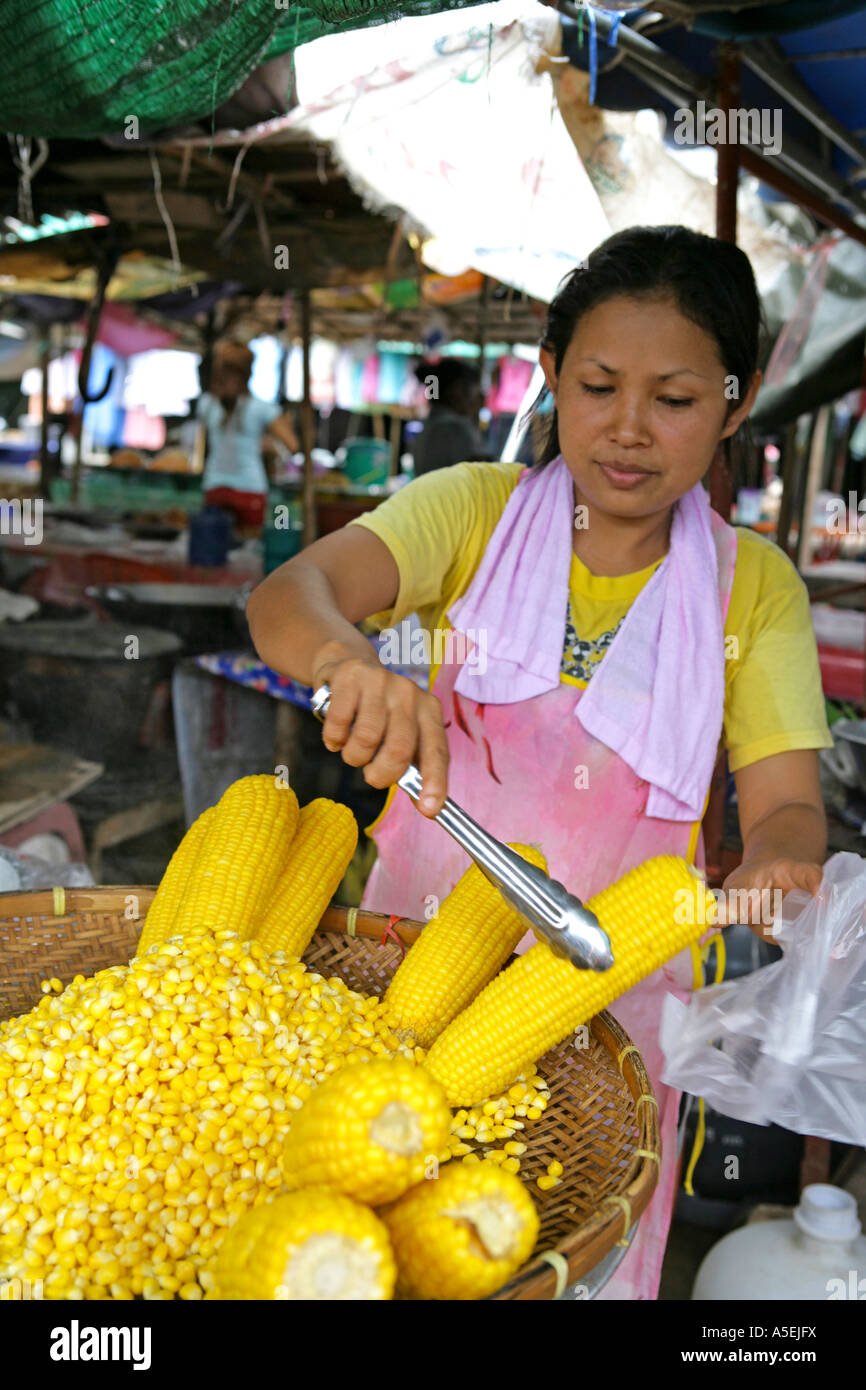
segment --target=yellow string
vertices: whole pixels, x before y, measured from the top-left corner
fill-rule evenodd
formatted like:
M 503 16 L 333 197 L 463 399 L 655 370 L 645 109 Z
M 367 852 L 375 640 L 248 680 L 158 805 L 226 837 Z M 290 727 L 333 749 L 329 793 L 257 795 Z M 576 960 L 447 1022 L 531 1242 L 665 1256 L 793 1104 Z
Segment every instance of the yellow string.
M 618 1054 L 617 1059 L 620 1071 L 623 1072 L 623 1060 L 632 1052 L 639 1056 L 639 1049 L 633 1044 L 629 1044 Z
M 684 1181 L 684 1188 L 689 1197 L 694 1195 L 692 1180 L 693 1174 L 705 1142 L 705 1104 L 702 1096 L 698 1102 L 698 1119 L 692 1151 Z M 720 930 L 713 933 L 698 953 L 692 946 L 693 962 L 697 954 L 696 973 L 702 961 L 708 958 L 710 946 L 716 944 L 716 954 L 715 985 L 723 982 L 726 965 L 726 951 L 723 932 Z M 695 989 L 700 988 L 703 983 L 703 973 L 702 968 L 700 983 L 695 983 Z
M 639 1156 L 654 1160 L 658 1163 L 660 1163 L 660 1157 L 657 1152 L 640 1148 L 634 1151 Z
M 658 1111 L 658 1102 L 654 1096 L 647 1094 L 642 1094 L 638 1099 L 636 1103 L 636 1109 L 642 1103 L 652 1103 Z
M 692 942 L 689 947 L 691 954 L 693 969 L 693 991 L 700 989 L 703 984 L 703 957 L 701 949 L 696 942 Z
M 703 977 L 702 962 L 708 958 L 710 946 L 716 944 L 716 955 L 715 984 L 719 984 L 723 981 L 726 967 L 726 951 L 723 933 L 720 929 L 712 934 L 702 948 L 698 949 L 694 944 L 691 948 L 696 977 L 700 971 L 700 978 L 693 987 L 697 989 L 703 986 Z M 698 1121 L 689 1162 L 684 1181 L 684 1189 L 689 1196 L 694 1196 L 692 1177 L 705 1142 L 705 1102 L 701 1096 L 698 1101 Z
M 568 1283 L 569 1270 L 567 1261 L 561 1253 L 555 1250 L 541 1252 L 538 1258 L 547 1262 L 552 1266 L 556 1275 L 556 1283 L 553 1300 L 560 1299 Z
M 695 861 L 698 840 L 703 820 L 708 807 L 710 794 L 708 790 L 700 818 L 692 824 L 686 855 L 686 859 L 689 864 L 694 865 Z
M 53 912 L 55 916 L 61 916 L 65 915 L 66 908 L 65 887 L 55 887 L 52 889 L 53 897 Z
M 684 1189 L 689 1196 L 694 1196 L 694 1191 L 692 1183 L 692 1179 L 695 1168 L 704 1144 L 705 1136 L 705 1102 L 701 1096 L 698 1101 L 698 1120 L 692 1152 L 684 1181 Z
M 624 1233 L 622 1238 L 616 1242 L 617 1246 L 627 1246 L 629 1241 L 625 1238 L 632 1224 L 630 1205 L 626 1198 L 620 1195 L 612 1195 L 604 1199 L 603 1205 L 608 1202 L 615 1203 L 623 1209 L 625 1220 Z
M 710 937 L 707 945 L 716 944 L 716 962 L 715 983 L 718 984 L 722 982 L 725 974 L 726 960 L 726 950 L 723 933 L 720 929 Z
M 358 912 L 358 907 L 350 907 L 347 912 L 346 929 L 346 933 L 349 937 L 356 938 L 356 927 Z

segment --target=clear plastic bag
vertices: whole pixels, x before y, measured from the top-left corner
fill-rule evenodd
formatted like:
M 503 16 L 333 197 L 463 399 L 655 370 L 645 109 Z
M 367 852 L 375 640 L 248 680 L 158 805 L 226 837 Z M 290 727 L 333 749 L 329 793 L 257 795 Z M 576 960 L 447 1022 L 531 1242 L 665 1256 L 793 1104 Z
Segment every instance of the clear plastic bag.
M 783 958 L 746 977 L 700 990 L 686 1004 L 669 995 L 665 999 L 660 1039 L 666 1060 L 662 1080 L 667 1084 L 703 1098 L 722 1114 L 759 1124 L 775 1123 L 790 1130 L 861 1146 L 866 1145 L 866 861 L 854 853 L 834 855 L 825 866 L 821 889 L 814 899 L 802 891 L 786 895 L 772 938 L 783 949 Z
M 93 886 L 94 879 L 86 863 L 67 861 L 55 864 L 34 855 L 17 853 L 8 847 L 0 846 L 0 891 L 22 891 L 27 892 L 56 887 L 80 887 Z

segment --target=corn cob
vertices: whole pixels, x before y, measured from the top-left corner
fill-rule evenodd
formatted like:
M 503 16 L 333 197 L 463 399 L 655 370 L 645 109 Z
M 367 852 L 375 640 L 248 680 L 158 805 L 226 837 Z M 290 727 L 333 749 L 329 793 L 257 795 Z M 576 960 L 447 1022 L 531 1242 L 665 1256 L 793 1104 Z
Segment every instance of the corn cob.
M 444 1300 L 466 1300 L 483 1298 L 501 1288 L 529 1257 L 537 1240 L 539 1221 L 532 1198 L 518 1177 L 493 1163 L 482 1160 L 471 1165 L 452 1163 L 442 1169 L 436 1181 L 421 1182 L 381 1213 L 391 1239 L 398 1270 L 398 1289 L 413 1297 Z
M 265 950 L 282 950 L 288 955 L 302 955 L 346 870 L 357 846 L 358 836 L 357 823 L 348 807 L 324 798 L 319 798 L 307 804 L 300 812 L 296 834 L 270 900 L 266 905 L 261 923 L 254 934 Z
M 435 1042 L 424 1064 L 444 1086 L 452 1106 L 468 1106 L 507 1089 L 516 1077 L 543 1054 L 705 932 L 707 923 L 714 920 L 715 900 L 700 877 L 683 859 L 662 855 L 635 868 L 591 899 L 589 905 L 610 937 L 615 963 L 607 972 L 578 971 L 567 960 L 556 957 L 545 943 L 538 943 L 497 976 Z
M 369 1066 L 383 1054 L 414 1056 L 386 1026 L 381 1001 L 355 993 L 339 978 L 328 979 L 279 954 L 267 955 L 255 941 L 241 942 L 236 933 L 204 931 L 170 939 L 128 964 L 77 977 L 61 993 L 47 992 L 30 1012 L 0 1023 L 0 1288 L 14 1296 L 15 1280 L 43 1280 L 45 1298 L 199 1299 L 212 1288 L 214 1258 L 226 1227 L 281 1188 L 280 1160 L 290 1125 L 321 1081 L 356 1059 Z
M 237 931 L 243 940 L 252 934 L 270 902 L 288 854 L 298 822 L 298 806 L 295 794 L 289 787 L 278 787 L 272 774 L 247 776 L 233 783 L 222 796 L 208 829 L 190 882 L 175 919 L 173 931 L 182 933 L 193 928 L 229 929 Z
M 402 1058 L 384 1058 L 346 1066 L 315 1091 L 293 1122 L 283 1151 L 282 1172 L 289 1190 L 315 1185 L 325 1186 L 374 1205 L 394 1200 L 426 1174 L 449 1144 L 451 1116 L 442 1088 L 423 1069 Z
M 424 929 L 399 966 L 385 995 L 393 1027 L 411 1032 L 420 1047 L 428 1048 L 448 1024 L 470 1003 L 507 960 L 526 930 L 525 923 L 474 863 L 442 903 L 436 916 Z M 530 863 L 546 870 L 544 854 L 530 845 L 513 844 L 509 846 Z
M 207 832 L 215 813 L 215 807 L 205 810 L 195 821 L 182 838 L 167 867 L 148 911 L 136 953 L 141 956 L 153 945 L 162 941 L 170 934 L 180 906 L 191 882 L 194 868 Z
M 213 1298 L 237 1300 L 386 1300 L 392 1297 L 396 1273 L 389 1237 L 383 1224 L 370 1209 L 342 1195 L 322 1189 L 312 1188 L 264 1203 L 245 1213 L 231 1228 L 221 1244 L 214 1271 Z

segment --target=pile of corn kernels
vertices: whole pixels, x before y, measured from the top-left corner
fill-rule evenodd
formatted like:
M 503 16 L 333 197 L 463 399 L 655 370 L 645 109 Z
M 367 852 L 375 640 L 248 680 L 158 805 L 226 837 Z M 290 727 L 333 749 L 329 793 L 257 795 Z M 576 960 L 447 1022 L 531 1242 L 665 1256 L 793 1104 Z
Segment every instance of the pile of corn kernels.
M 33 1010 L 0 1024 L 0 1280 L 41 1280 L 44 1298 L 200 1298 L 212 1285 L 209 1268 L 224 1230 L 248 1207 L 267 1200 L 281 1187 L 280 1156 L 291 1118 L 318 1082 L 351 1059 L 397 1053 L 422 1061 L 424 1053 L 405 1044 L 388 1028 L 381 1000 L 351 991 L 340 978 L 325 979 L 292 957 L 265 953 L 258 944 L 221 930 L 170 939 L 124 966 L 77 978 L 61 993 L 48 992 Z

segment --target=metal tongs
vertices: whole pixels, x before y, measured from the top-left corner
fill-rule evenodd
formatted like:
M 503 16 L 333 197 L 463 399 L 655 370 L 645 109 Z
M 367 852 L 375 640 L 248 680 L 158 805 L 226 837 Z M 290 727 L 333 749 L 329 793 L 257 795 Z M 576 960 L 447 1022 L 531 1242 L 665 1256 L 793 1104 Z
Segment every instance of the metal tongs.
M 562 885 L 489 834 L 450 798 L 446 798 L 442 809 L 434 818 L 472 858 L 484 874 L 532 930 L 545 941 L 558 956 L 568 959 L 577 968 L 604 971 L 613 966 L 614 960 L 608 935 L 601 927 L 596 916 Z M 397 783 L 417 805 L 421 791 L 421 775 L 416 765 L 410 765 Z M 330 704 L 330 687 L 325 683 L 312 694 L 311 705 L 313 713 L 323 721 Z

